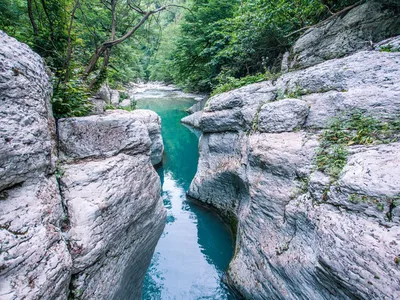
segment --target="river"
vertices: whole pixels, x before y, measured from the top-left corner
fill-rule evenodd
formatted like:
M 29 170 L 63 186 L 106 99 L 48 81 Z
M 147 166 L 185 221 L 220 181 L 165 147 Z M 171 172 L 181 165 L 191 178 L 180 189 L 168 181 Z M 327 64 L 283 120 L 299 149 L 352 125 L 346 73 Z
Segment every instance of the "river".
M 234 299 L 226 286 L 222 283 L 221 278 L 228 265 L 233 253 L 233 243 L 230 231 L 227 227 L 215 213 L 186 199 L 186 192 L 196 172 L 198 159 L 198 134 L 181 124 L 180 119 L 187 115 L 184 110 L 195 103 L 194 98 L 188 98 L 180 92 L 153 89 L 142 92 L 140 95 L 136 95 L 138 108 L 153 110 L 160 115 L 162 122 L 162 132 L 165 148 L 163 165 L 157 170 L 162 182 L 162 198 L 167 211 L 167 224 L 157 246 L 150 266 L 144 281 L 142 299 L 146 300 L 161 299 L 183 299 L 187 300 L 208 299 Z

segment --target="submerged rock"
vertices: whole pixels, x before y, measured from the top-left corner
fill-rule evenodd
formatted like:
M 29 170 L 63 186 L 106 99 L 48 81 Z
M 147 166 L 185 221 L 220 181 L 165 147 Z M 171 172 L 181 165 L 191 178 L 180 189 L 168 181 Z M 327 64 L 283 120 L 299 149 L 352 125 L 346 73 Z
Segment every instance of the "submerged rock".
M 197 174 L 193 180 L 188 193 L 192 198 L 211 204 L 230 220 L 237 219 L 236 251 L 227 272 L 226 281 L 246 299 L 396 299 L 400 297 L 400 270 L 398 265 L 400 252 L 400 224 L 398 200 L 400 196 L 399 165 L 400 146 L 395 132 L 385 145 L 369 145 L 348 146 L 348 156 L 344 167 L 336 178 L 317 170 L 315 160 L 322 132 L 336 118 L 348 119 L 354 112 L 371 116 L 378 122 L 400 121 L 400 53 L 363 51 L 344 58 L 330 60 L 306 69 L 282 75 L 278 80 L 258 83 L 210 98 L 198 122 L 203 134 L 200 140 L 200 156 Z

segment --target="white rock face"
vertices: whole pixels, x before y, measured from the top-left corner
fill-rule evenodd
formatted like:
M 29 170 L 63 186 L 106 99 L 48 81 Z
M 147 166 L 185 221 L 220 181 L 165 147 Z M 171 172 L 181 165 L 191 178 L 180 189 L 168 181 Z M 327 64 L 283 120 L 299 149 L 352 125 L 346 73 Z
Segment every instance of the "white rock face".
M 0 132 L 0 190 L 10 187 L 16 184 L 21 183 L 30 178 L 34 178 L 41 174 L 51 173 L 54 166 L 54 147 L 53 140 L 55 133 L 55 126 L 50 107 L 51 84 L 44 67 L 43 60 L 36 54 L 31 51 L 29 47 L 16 41 L 0 31 L 0 42 L 1 46 L 0 59 L 0 102 L 0 117 L 1 121 Z
M 0 239 L 1 243 L 0 260 L 0 299 L 64 299 L 68 293 L 72 263 L 66 243 L 61 234 L 60 225 L 64 217 L 57 183 L 54 175 L 55 155 L 55 128 L 50 107 L 51 83 L 45 71 L 43 60 L 26 46 L 9 37 L 0 31 L 0 102 L 0 116 L 1 120 L 0 133 Z
M 198 171 L 187 194 L 193 198 L 213 205 L 235 226 L 237 219 L 237 237 L 235 254 L 227 272 L 226 280 L 246 299 L 396 299 L 400 297 L 400 269 L 396 259 L 400 254 L 400 212 L 397 201 L 400 194 L 400 145 L 398 141 L 383 145 L 365 146 L 349 146 L 348 162 L 337 179 L 316 170 L 314 161 L 321 132 L 334 117 L 348 117 L 355 112 L 366 113 L 383 122 L 400 118 L 400 53 L 367 52 L 363 51 L 344 58 L 331 60 L 304 70 L 284 74 L 277 81 L 259 83 L 210 98 L 200 118 L 199 124 L 203 134 L 200 141 L 200 157 Z
M 139 154 L 132 156 L 124 154 L 119 154 L 110 158 L 78 163 L 65 166 L 65 171 L 61 181 L 61 189 L 69 218 L 69 228 L 67 232 L 73 263 L 73 274 L 72 285 L 75 298 L 84 299 L 110 299 L 119 293 L 122 300 L 128 296 L 133 299 L 140 299 L 142 282 L 156 245 L 164 226 L 165 220 L 165 210 L 160 199 L 160 180 L 150 163 L 148 154 Z
M 301 128 L 304 124 L 307 116 L 309 112 L 309 107 L 307 103 L 303 101 L 296 99 L 285 99 L 285 100 L 269 103 L 262 106 L 258 117 L 258 130 L 262 132 L 283 132 L 292 131 L 297 128 Z
M 141 285 L 156 245 L 165 224 L 166 213 L 160 198 L 160 180 L 152 165 L 161 162 L 163 150 L 159 116 L 153 112 L 145 110 L 139 110 L 132 112 L 119 110 L 107 112 L 103 115 L 59 120 L 60 155 L 64 163 L 62 167 L 61 188 L 64 204 L 69 218 L 66 231 L 73 263 L 71 291 L 75 299 L 123 299 L 129 297 L 139 299 L 141 295 Z
M 139 110 L 134 112 L 116 111 L 97 116 L 60 120 L 58 128 L 61 160 L 56 169 L 56 142 L 55 125 L 50 107 L 51 85 L 42 60 L 26 46 L 9 37 L 0 31 L 0 115 L 2 123 L 0 133 L 0 299 L 140 299 L 142 282 L 157 242 L 165 224 L 166 213 L 160 198 L 160 180 L 152 165 L 161 162 L 163 147 L 160 129 L 160 119 L 154 112 Z
M 161 134 L 161 122 L 160 118 L 156 113 L 146 110 L 136 110 L 132 112 L 128 112 L 123 110 L 111 110 L 102 115 L 91 116 L 82 118 L 73 118 L 61 119 L 58 124 L 59 126 L 59 139 L 60 157 L 62 160 L 69 161 L 95 157 L 109 157 L 122 152 L 132 154 L 145 153 L 149 150 L 151 144 L 151 157 L 154 165 L 158 164 L 162 161 L 163 145 Z

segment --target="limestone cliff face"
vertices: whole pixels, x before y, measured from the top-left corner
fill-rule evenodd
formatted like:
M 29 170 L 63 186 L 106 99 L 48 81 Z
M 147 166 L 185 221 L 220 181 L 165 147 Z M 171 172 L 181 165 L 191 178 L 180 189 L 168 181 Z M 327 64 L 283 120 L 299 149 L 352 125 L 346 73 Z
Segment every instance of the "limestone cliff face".
M 198 123 L 203 133 L 200 142 L 200 157 L 198 171 L 187 194 L 193 198 L 215 206 L 227 217 L 237 219 L 236 251 L 227 271 L 227 280 L 245 299 L 398 299 L 400 295 L 400 212 L 397 199 L 400 195 L 400 151 L 399 132 L 393 132 L 386 144 L 346 145 L 348 153 L 343 167 L 336 177 L 316 168 L 316 156 L 322 146 L 321 136 L 335 118 L 347 120 L 356 112 L 373 117 L 378 122 L 400 122 L 400 52 L 362 51 L 343 58 L 330 60 L 302 70 L 285 74 L 275 81 L 267 81 L 215 96 L 208 101 Z
M 50 107 L 50 100 L 52 87 L 41 58 L 24 45 L 0 32 L 0 117 L 2 125 L 0 131 L 0 299 L 65 299 L 69 296 L 78 299 L 106 299 L 130 297 L 140 299 L 142 281 L 158 239 L 165 223 L 165 210 L 160 199 L 160 181 L 152 165 L 161 162 L 163 147 L 160 131 L 160 119 L 155 113 L 148 111 L 136 111 L 132 113 L 117 111 L 96 116 L 60 120 L 58 125 L 59 141 L 56 136 L 55 124 Z M 59 146 L 59 159 L 57 159 L 57 142 Z
M 164 227 L 165 221 L 165 210 L 160 199 L 161 186 L 159 178 L 151 163 L 151 157 L 156 157 L 157 163 L 161 158 L 162 145 L 151 141 L 155 127 L 158 133 L 158 143 L 161 139 L 160 130 L 160 118 L 152 111 L 138 110 L 131 113 L 121 110 L 108 112 L 104 115 L 64 119 L 60 120 L 58 127 L 60 139 L 61 176 L 60 181 L 61 193 L 68 217 L 65 227 L 65 233 L 68 238 L 73 263 L 72 280 L 71 284 L 74 297 L 80 299 L 122 299 L 128 296 L 134 299 L 141 299 L 141 285 L 155 247 Z

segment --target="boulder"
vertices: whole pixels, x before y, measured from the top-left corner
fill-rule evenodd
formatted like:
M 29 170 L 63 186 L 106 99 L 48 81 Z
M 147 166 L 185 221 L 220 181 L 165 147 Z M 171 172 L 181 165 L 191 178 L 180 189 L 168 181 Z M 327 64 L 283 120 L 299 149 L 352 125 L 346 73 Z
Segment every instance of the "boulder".
M 1 46 L 0 59 L 0 87 L 1 95 L 0 118 L 2 122 L 0 129 L 0 191 L 40 175 L 54 173 L 55 157 L 55 124 L 50 105 L 52 90 L 50 79 L 46 72 L 43 60 L 26 45 L 18 42 L 0 31 L 0 42 Z
M 103 84 L 100 88 L 96 94 L 89 100 L 92 102 L 93 106 L 92 114 L 97 115 L 95 114 L 100 114 L 104 113 L 106 107 L 111 105 L 115 107 L 115 108 L 119 106 L 120 99 L 120 95 L 119 91 L 111 89 L 107 84 Z
M 59 139 L 60 159 L 67 162 L 88 158 L 110 157 L 120 153 L 136 154 L 145 152 L 151 149 L 151 159 L 154 164 L 160 163 L 162 159 L 163 147 L 161 132 L 161 121 L 158 115 L 152 111 L 144 110 L 136 110 L 132 112 L 128 112 L 123 110 L 113 110 L 107 112 L 102 115 L 83 117 L 62 119 L 58 121 L 59 131 Z
M 70 287 L 73 299 L 140 299 L 142 283 L 156 245 L 165 225 L 166 213 L 160 197 L 161 182 L 152 164 L 161 162 L 163 150 L 159 116 L 152 111 L 138 110 L 131 112 L 120 110 L 113 110 L 101 115 L 59 120 L 58 128 L 61 163 L 60 188 L 68 218 L 65 230 L 73 263 L 71 285 Z
M 324 61 L 345 56 L 364 49 L 371 49 L 373 44 L 398 34 L 400 29 L 400 20 L 398 17 L 400 10 L 398 2 L 391 0 L 385 0 L 381 1 L 369 1 L 335 17 L 331 18 L 324 22 L 310 29 L 302 36 L 297 40 L 290 53 L 289 62 L 289 69 L 294 69 L 303 68 L 318 64 Z
M 0 116 L 2 123 L 0 130 L 0 238 L 1 242 L 0 261 L 0 299 L 65 299 L 67 295 L 71 276 L 72 260 L 60 229 L 64 214 L 55 175 L 55 125 L 50 106 L 52 87 L 42 59 L 27 46 L 19 42 L 0 31 L 0 83 L 1 97 Z

